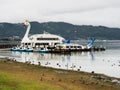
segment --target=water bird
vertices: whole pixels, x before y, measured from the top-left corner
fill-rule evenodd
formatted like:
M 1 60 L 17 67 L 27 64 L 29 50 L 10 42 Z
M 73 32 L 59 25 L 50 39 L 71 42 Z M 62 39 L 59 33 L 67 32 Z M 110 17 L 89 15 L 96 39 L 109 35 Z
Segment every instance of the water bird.
M 67 65 L 64 66 L 67 67 L 68 67 L 68 63 Z
M 90 72 L 94 74 L 95 72 L 94 71 Z
M 41 64 L 39 61 L 38 63 L 39 67 Z
M 75 68 L 77 66 L 74 65 L 73 67 Z
M 47 61 L 45 65 L 48 65 L 49 63 Z
M 59 65 L 59 63 L 56 64 Z
M 25 61 L 26 64 L 31 64 L 31 61 Z

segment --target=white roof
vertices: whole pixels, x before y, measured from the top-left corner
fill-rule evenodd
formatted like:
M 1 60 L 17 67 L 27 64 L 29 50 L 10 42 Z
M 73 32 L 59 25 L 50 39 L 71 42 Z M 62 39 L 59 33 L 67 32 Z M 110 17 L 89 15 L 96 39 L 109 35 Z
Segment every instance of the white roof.
M 42 34 L 35 34 L 30 36 L 29 38 L 54 38 L 65 39 L 62 37 L 57 35 L 46 33 L 48 34 L 44 33 Z
M 47 42 L 58 42 L 62 43 L 64 41 L 62 40 L 66 40 L 62 37 L 57 35 L 46 33 L 42 33 L 44 34 L 36 34 L 32 35 L 29 37 L 24 38 L 22 41 L 22 43 L 31 42 L 44 42 L 45 41 L 46 43 L 46 40 L 42 40 L 42 41 L 37 40 L 37 38 L 58 38 L 58 40 L 57 41 L 53 41 L 53 40 Z

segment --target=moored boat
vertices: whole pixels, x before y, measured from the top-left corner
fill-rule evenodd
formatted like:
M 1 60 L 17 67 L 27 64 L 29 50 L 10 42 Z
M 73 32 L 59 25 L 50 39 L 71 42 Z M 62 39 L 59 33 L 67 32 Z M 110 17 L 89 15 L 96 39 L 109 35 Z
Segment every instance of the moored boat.
M 62 37 L 57 35 L 51 34 L 47 32 L 43 31 L 45 32 L 42 34 L 36 34 L 29 36 L 29 33 L 31 26 L 28 20 L 26 20 L 25 24 L 27 27 L 26 33 L 25 34 L 21 42 L 20 49 L 21 47 L 20 51 L 25 51 L 25 52 L 29 51 L 27 52 L 31 51 L 35 51 L 36 50 L 36 51 L 44 52 L 48 52 L 48 50 L 41 50 L 40 48 L 40 51 L 39 48 L 50 47 L 54 47 L 58 44 L 62 43 L 66 40 Z M 14 48 L 13 48 L 10 50 L 17 51 L 19 50 L 17 50 Z M 27 50 L 26 48 L 27 46 Z M 37 49 L 38 49 L 37 51 L 36 48 Z M 34 47 L 34 50 L 33 49 Z
M 48 48 L 47 50 L 43 49 L 44 50 L 38 50 L 39 53 L 49 53 L 49 52 Z
M 27 48 L 23 51 L 28 52 L 33 52 L 33 49 L 31 48 Z
M 19 51 L 21 49 L 18 47 L 15 47 L 11 48 L 11 51 Z

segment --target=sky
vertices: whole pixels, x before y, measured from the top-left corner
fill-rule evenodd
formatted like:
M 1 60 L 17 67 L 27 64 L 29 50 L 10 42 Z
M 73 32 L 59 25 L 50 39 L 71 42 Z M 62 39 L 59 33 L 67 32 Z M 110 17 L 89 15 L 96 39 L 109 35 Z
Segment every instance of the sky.
M 99 26 L 99 25 L 111 27 L 119 27 L 120 29 L 120 0 L 0 0 L 0 22 L 4 22 L 19 23 L 23 22 L 27 19 L 30 21 L 46 22 L 50 21 L 61 22 L 66 22 L 71 23 L 77 25 L 90 25 Z

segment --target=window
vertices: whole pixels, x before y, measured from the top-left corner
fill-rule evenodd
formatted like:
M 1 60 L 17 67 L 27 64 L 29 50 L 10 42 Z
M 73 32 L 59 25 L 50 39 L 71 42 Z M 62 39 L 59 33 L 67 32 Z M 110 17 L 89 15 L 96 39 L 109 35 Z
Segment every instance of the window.
M 77 48 L 77 46 L 74 46 L 74 48 Z
M 83 48 L 80 46 L 78 46 L 78 48 Z
M 57 38 L 37 38 L 37 40 L 60 40 Z
M 31 45 L 31 43 L 25 43 L 25 45 Z
M 49 43 L 35 43 L 35 45 L 49 45 Z
M 70 47 L 73 48 L 73 46 Z
M 69 48 L 69 46 L 66 46 L 66 48 Z
M 31 43 L 28 43 L 28 45 L 31 45 Z

